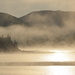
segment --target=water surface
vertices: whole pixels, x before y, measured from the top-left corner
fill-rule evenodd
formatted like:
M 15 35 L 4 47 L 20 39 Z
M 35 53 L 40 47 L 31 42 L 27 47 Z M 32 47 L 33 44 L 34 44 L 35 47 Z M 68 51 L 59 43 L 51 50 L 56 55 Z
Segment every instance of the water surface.
M 66 66 L 61 66 L 63 65 L 57 66 L 52 66 L 54 65 L 50 66 L 43 66 L 45 65 L 41 66 L 20 66 L 22 65 L 18 66 L 14 65 L 16 66 L 0 66 L 0 75 L 75 75 L 75 66 L 68 66 L 70 65 Z M 11 62 L 21 62 L 19 63 L 24 62 L 75 62 L 75 53 L 71 52 L 68 53 L 64 52 L 56 52 L 54 53 L 21 53 L 15 54 L 17 53 L 11 54 L 0 54 L 0 62 L 4 63 L 2 62 L 8 62 L 6 63 Z

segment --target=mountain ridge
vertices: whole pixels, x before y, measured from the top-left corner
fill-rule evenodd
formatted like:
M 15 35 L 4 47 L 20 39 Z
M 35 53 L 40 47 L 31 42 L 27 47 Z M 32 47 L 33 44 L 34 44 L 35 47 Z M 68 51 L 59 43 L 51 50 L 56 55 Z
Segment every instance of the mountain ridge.
M 28 14 L 22 17 L 19 18 L 25 23 L 31 26 L 35 25 L 33 26 L 38 25 L 45 25 L 49 26 L 56 25 L 60 27 L 63 27 L 61 26 L 65 25 L 65 21 L 69 21 L 68 22 L 72 19 L 72 20 L 75 24 L 74 20 L 75 22 L 75 12 L 70 12 L 72 11 L 68 12 L 70 11 L 53 11 L 49 10 L 51 11 L 46 10 L 48 11 L 42 10 L 44 11 L 35 11 Z
M 7 13 L 0 12 L 0 26 L 5 26 L 3 27 L 9 26 L 15 24 L 24 24 L 22 20 L 18 18 Z
M 46 25 L 44 26 L 48 25 L 46 26 L 51 26 L 55 25 L 61 27 L 65 25 L 65 21 L 69 21 L 67 22 L 73 21 L 71 22 L 75 23 L 75 12 L 71 11 L 73 12 L 69 11 L 63 11 L 59 10 L 57 11 L 47 10 L 44 10 L 40 11 L 34 11 L 28 14 L 18 18 L 18 17 L 13 16 L 7 13 L 0 12 L 0 26 L 5 26 L 3 27 L 9 26 L 15 24 L 21 24 L 22 25 L 23 24 L 29 26 L 37 26 Z

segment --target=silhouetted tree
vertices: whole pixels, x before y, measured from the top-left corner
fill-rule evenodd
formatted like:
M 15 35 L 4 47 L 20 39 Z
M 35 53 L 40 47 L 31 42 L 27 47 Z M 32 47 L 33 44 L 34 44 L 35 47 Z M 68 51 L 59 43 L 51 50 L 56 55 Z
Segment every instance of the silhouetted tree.
M 11 39 L 11 37 L 7 36 L 9 37 L 2 37 L 4 36 L 0 37 L 0 52 L 10 52 L 19 51 L 17 42 L 15 40 L 14 43 Z

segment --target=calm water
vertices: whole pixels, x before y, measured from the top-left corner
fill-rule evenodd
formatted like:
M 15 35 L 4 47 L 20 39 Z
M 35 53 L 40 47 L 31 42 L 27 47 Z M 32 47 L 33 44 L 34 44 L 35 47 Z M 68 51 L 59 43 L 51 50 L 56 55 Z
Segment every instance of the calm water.
M 75 75 L 75 66 L 64 66 L 60 65 L 62 66 L 0 66 L 0 75 Z M 50 61 L 56 62 L 54 61 L 58 62 L 56 61 L 60 62 L 61 60 L 61 62 L 66 61 L 75 61 L 75 53 L 71 52 L 73 53 L 69 52 L 70 53 L 64 52 L 65 53 L 60 52 L 57 52 L 53 53 L 26 53 L 28 54 L 25 53 L 21 54 L 23 53 L 19 54 L 21 53 L 17 54 L 0 54 L 0 62 L 39 62 L 37 61 L 43 62 L 41 61 L 49 62 L 47 61 L 51 62 Z
M 39 66 L 40 67 L 36 66 L 32 67 L 34 66 L 8 66 L 10 67 L 6 66 L 2 66 L 4 67 L 0 67 L 0 75 L 75 75 L 75 67 L 73 66 L 66 66 L 68 67 L 64 66 L 41 66 L 43 67 Z

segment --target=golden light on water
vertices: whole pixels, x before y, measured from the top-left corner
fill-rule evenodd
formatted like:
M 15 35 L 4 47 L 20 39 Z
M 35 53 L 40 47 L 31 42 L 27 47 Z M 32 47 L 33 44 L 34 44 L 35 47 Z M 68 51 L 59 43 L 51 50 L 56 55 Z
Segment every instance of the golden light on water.
M 67 51 L 63 51 L 57 50 L 55 51 L 49 55 L 49 54 L 42 58 L 48 61 L 50 60 L 51 61 L 59 62 L 70 61 L 71 59 L 71 58 L 68 52 Z
M 12 53 L 14 54 L 0 54 L 0 59 L 1 61 L 0 62 L 14 62 L 12 61 L 17 62 L 39 62 L 37 61 L 44 62 L 42 61 L 47 62 L 53 62 L 51 61 L 55 62 L 59 62 L 70 61 L 75 61 L 75 53 L 72 52 L 71 54 L 69 50 L 69 52 L 65 51 L 66 52 L 62 51 L 56 50 L 52 52 L 50 51 L 49 53 L 45 52 L 47 53 L 43 52 L 44 53 L 40 52 L 42 53 L 25 53 L 19 54 L 21 53 L 17 54 Z M 75 66 L 64 66 L 60 65 L 60 66 L 55 65 L 51 65 L 49 66 L 0 66 L 0 74 L 3 75 L 12 75 L 10 74 L 15 75 L 75 75 Z
M 75 67 L 69 66 L 48 66 L 47 69 L 47 75 L 75 75 L 75 72 L 73 68 Z M 48 54 L 45 58 L 44 56 L 44 58 L 49 61 L 49 60 L 55 62 L 61 62 L 68 61 L 72 61 L 72 60 L 69 54 L 74 51 L 70 51 L 64 50 L 65 51 L 60 50 L 56 50 L 54 51 L 53 52 L 50 57 Z
M 75 74 L 72 70 L 72 67 L 70 66 L 67 67 L 63 66 L 49 66 L 47 69 L 47 75 L 74 75 Z
M 57 53 L 54 53 L 52 57 L 53 61 L 67 61 L 68 59 L 68 58 L 65 54 L 60 52 L 61 53 L 55 52 Z

